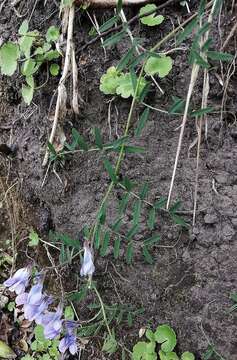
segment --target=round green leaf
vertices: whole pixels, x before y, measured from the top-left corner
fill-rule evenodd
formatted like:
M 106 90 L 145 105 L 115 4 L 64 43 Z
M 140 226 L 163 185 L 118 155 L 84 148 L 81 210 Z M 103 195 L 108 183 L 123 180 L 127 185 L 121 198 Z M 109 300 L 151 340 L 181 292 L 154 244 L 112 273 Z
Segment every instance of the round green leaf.
M 29 105 L 31 102 L 33 97 L 34 89 L 33 87 L 27 85 L 23 85 L 22 88 L 22 96 L 26 104 Z
M 131 75 L 130 73 L 126 73 L 128 74 L 123 74 L 119 79 L 119 83 L 117 88 L 115 92 L 123 98 L 127 98 L 131 96 L 134 96 L 134 90 Z M 145 79 L 143 78 L 141 78 L 137 95 L 139 96 L 142 92 L 147 83 Z
M 155 337 L 153 332 L 151 331 L 153 330 L 147 329 L 145 335 L 147 339 L 153 342 L 155 341 Z
M 160 360 L 179 360 L 179 359 L 176 353 L 174 352 L 167 352 L 167 353 L 162 351 L 161 349 L 159 352 Z
M 46 37 L 47 42 L 55 41 L 59 38 L 60 32 L 59 34 L 59 30 L 56 26 L 52 26 L 47 30 Z
M 158 25 L 162 23 L 164 19 L 165 18 L 161 15 L 156 16 L 154 12 L 153 14 L 146 16 L 142 17 L 140 20 L 142 24 L 150 26 L 154 26 Z M 158 7 L 154 4 L 147 4 L 147 5 L 141 8 L 139 14 L 141 16 L 147 13 L 156 9 Z
M 32 59 L 30 59 L 26 60 L 23 64 L 21 69 L 21 73 L 25 76 L 28 77 L 32 75 L 36 72 L 37 68 L 36 65 L 36 61 Z
M 169 74 L 172 68 L 172 61 L 171 57 L 168 56 L 158 57 L 151 56 L 147 61 L 145 66 L 145 70 L 146 74 L 152 76 L 158 74 L 160 78 L 162 78 Z
M 108 69 L 106 73 L 107 74 L 102 75 L 102 76 L 100 80 L 100 91 L 107 95 L 110 94 L 114 94 L 116 93 L 116 89 L 118 85 L 120 76 L 118 70 L 113 66 L 109 68 Z
M 155 360 L 157 359 L 157 355 L 155 351 L 156 344 L 154 343 L 156 342 L 145 343 L 147 342 L 138 342 L 138 343 L 134 345 L 133 349 L 132 358 L 134 360 Z
M 6 42 L 0 49 L 0 65 L 2 74 L 6 75 L 11 76 L 13 75 L 17 67 L 17 60 L 19 56 L 19 50 L 18 45 L 12 42 Z
M 155 338 L 157 342 L 161 344 L 161 350 L 165 352 L 171 352 L 174 348 L 175 347 L 177 342 L 176 337 L 176 335 L 174 331 L 170 326 L 166 325 L 160 325 L 162 326 L 158 326 L 155 333 Z
M 50 50 L 44 54 L 44 59 L 50 61 L 51 61 L 60 57 L 60 53 L 56 50 Z
M 188 352 L 184 352 L 181 356 L 181 360 L 195 360 L 195 357 L 193 353 L 186 351 Z
M 51 64 L 50 67 L 50 69 L 49 69 L 52 76 L 57 76 L 59 74 L 60 68 L 58 64 Z

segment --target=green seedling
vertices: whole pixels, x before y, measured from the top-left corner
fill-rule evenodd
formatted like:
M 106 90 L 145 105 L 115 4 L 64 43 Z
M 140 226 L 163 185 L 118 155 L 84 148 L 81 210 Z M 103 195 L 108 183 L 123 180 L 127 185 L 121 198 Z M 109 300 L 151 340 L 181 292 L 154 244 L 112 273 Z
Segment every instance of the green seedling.
M 28 244 L 28 246 L 33 247 L 34 247 L 38 246 L 40 239 L 39 240 L 39 235 L 32 229 L 30 232 L 29 236 L 29 240 L 30 240 Z
M 168 75 L 172 68 L 172 61 L 171 57 L 167 56 L 158 57 L 152 56 L 147 60 L 145 67 L 145 71 L 147 75 L 152 76 L 157 75 L 161 78 L 162 78 Z
M 139 15 L 143 17 L 140 18 L 141 23 L 148 26 L 155 26 L 159 25 L 164 21 L 164 17 L 161 15 L 156 16 L 155 13 L 147 16 L 142 16 L 145 15 L 145 14 L 153 11 L 156 12 L 155 11 L 157 7 L 155 4 L 148 4 L 140 9 Z
M 32 101 L 34 92 L 37 88 L 35 81 L 35 75 L 38 73 L 39 69 L 43 63 L 49 63 L 59 58 L 60 54 L 55 48 L 55 43 L 59 37 L 59 31 L 57 27 L 53 26 L 49 27 L 45 35 L 40 34 L 38 30 L 29 31 L 29 24 L 26 19 L 21 25 L 18 31 L 18 38 L 17 42 L 10 41 L 2 45 L 0 49 L 0 70 L 3 75 L 13 76 L 18 67 L 19 69 L 19 73 L 23 76 L 24 80 L 21 91 L 24 101 L 29 105 Z M 59 71 L 59 64 L 51 64 L 49 70 L 52 76 L 58 75 Z
M 43 327 L 41 325 L 37 325 L 34 330 L 34 333 L 35 339 L 31 344 L 31 350 L 35 353 L 34 357 L 29 357 L 29 355 L 25 355 L 27 356 L 22 359 L 25 360 L 35 359 L 40 360 L 56 360 L 59 358 L 60 354 L 58 350 L 59 339 L 49 340 L 45 339 Z
M 174 350 L 177 343 L 176 335 L 174 331 L 170 326 L 166 325 L 162 325 L 157 327 L 156 331 L 154 333 L 151 329 L 146 330 L 145 335 L 149 342 L 145 341 L 141 341 L 134 345 L 132 355 L 132 360 L 154 360 L 158 359 L 163 360 L 179 360 L 179 356 L 177 354 Z M 195 356 L 189 352 L 184 352 L 181 356 L 180 360 L 195 360 Z

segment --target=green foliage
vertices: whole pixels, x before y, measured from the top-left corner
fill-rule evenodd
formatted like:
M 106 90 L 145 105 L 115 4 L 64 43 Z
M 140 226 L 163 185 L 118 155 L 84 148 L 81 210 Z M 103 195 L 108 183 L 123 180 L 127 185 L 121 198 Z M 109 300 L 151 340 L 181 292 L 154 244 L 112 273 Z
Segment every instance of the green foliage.
M 216 350 L 214 346 L 211 344 L 209 344 L 207 349 L 203 355 L 202 358 L 202 360 L 225 360 Z
M 166 325 L 162 325 L 157 327 L 156 331 L 154 333 L 151 329 L 146 330 L 145 335 L 149 342 L 145 341 L 140 341 L 134 345 L 132 355 L 132 360 L 154 360 L 158 359 L 158 355 L 160 360 L 179 360 L 178 355 L 173 351 L 177 343 L 175 331 L 170 326 Z M 196 360 L 193 354 L 189 352 L 184 352 L 181 356 L 181 360 Z M 156 349 L 158 344 L 160 349 Z M 157 350 L 159 351 L 157 355 Z
M 49 70 L 51 75 L 53 76 L 57 76 L 59 73 L 60 69 L 59 65 L 54 63 L 55 64 L 51 64 Z
M 135 92 L 132 80 L 132 77 L 130 73 L 125 73 L 127 74 L 123 74 L 120 78 L 118 86 L 115 92 L 123 98 L 127 98 L 135 95 Z M 147 83 L 146 80 L 142 77 L 139 83 L 137 94 L 139 96 L 142 92 Z
M 142 16 L 145 15 L 147 13 L 154 11 L 158 7 L 154 4 L 147 4 L 147 5 L 141 8 L 139 14 L 141 23 L 145 25 L 151 26 L 155 26 L 160 24 L 164 21 L 164 17 L 161 15 L 155 16 L 155 13 L 151 14 L 147 16 Z
M 161 350 L 164 352 L 172 352 L 172 351 L 176 345 L 177 342 L 176 337 L 174 330 L 167 325 L 162 325 L 157 327 L 155 334 L 155 339 L 160 345 L 161 343 Z
M 156 345 L 155 342 L 149 342 L 151 343 L 143 342 L 138 342 L 133 348 L 132 360 L 156 360 L 157 358 L 157 352 L 156 354 L 155 349 Z
M 106 73 L 107 74 L 102 75 L 102 76 L 100 80 L 100 91 L 107 95 L 110 94 L 116 94 L 116 90 L 119 84 L 120 74 L 118 70 L 113 66 L 109 68 L 108 69 Z
M 32 247 L 38 246 L 39 242 L 39 235 L 32 229 L 30 232 L 29 236 L 29 240 L 30 240 L 28 244 L 31 248 Z
M 3 44 L 1 48 L 0 49 L 0 63 L 1 73 L 4 75 L 12 76 L 13 75 L 17 68 L 17 62 L 19 55 L 19 48 L 17 44 L 10 42 Z
M 59 29 L 57 27 L 53 26 L 49 27 L 49 28 L 46 33 L 46 39 L 48 43 L 57 41 L 59 37 L 60 33 L 59 34 Z
M 67 320 L 74 320 L 74 313 L 73 308 L 69 305 L 65 307 L 64 312 L 64 318 Z
M 145 70 L 146 74 L 152 76 L 158 74 L 159 77 L 162 78 L 168 75 L 172 68 L 172 59 L 168 56 L 159 57 L 151 56 L 147 61 L 145 66 Z
M 33 75 L 37 73 L 42 64 L 59 58 L 60 54 L 53 47 L 53 43 L 59 38 L 59 29 L 52 25 L 48 30 L 45 36 L 41 35 L 37 30 L 32 31 L 28 31 L 29 27 L 28 21 L 24 20 L 18 31 L 19 37 L 16 43 L 10 41 L 2 45 L 0 49 L 0 69 L 1 73 L 8 76 L 12 76 L 18 68 L 20 73 L 24 78 L 24 82 L 22 85 L 21 93 L 25 103 L 29 105 L 32 101 L 35 89 L 35 83 Z M 59 71 L 59 66 L 53 63 L 50 67 L 50 73 L 55 77 Z
M 181 360 L 195 360 L 195 357 L 193 353 L 187 351 L 185 352 L 181 355 Z
M 59 341 L 58 339 L 50 340 L 45 339 L 43 326 L 39 325 L 37 325 L 34 330 L 34 335 L 35 339 L 34 340 L 31 344 L 31 350 L 37 355 L 34 355 L 34 359 L 41 360 L 56 360 L 59 358 L 60 354 L 58 350 Z M 29 359 L 31 358 L 30 356 Z
M 112 354 L 116 352 L 118 346 L 117 342 L 115 338 L 115 334 L 114 333 L 111 335 L 108 334 L 105 340 L 103 345 L 102 350 L 103 351 L 109 354 Z
M 111 94 L 115 94 L 119 95 L 124 98 L 129 98 L 130 96 L 134 96 L 135 93 L 133 85 L 132 78 L 130 73 L 122 73 L 117 70 L 113 65 L 112 67 L 111 67 L 107 70 L 106 74 L 102 75 L 101 79 L 100 80 L 100 90 L 106 95 Z M 143 78 L 142 78 L 139 84 L 138 95 L 139 93 L 140 95 L 144 88 L 147 83 L 145 79 Z

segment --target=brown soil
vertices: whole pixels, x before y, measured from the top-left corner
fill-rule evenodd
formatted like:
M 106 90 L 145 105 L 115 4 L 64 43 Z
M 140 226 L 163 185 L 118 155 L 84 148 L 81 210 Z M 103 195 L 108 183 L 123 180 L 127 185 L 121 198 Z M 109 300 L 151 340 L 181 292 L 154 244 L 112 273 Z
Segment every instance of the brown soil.
M 199 360 L 208 346 L 207 336 L 225 360 L 237 360 L 237 322 L 236 313 L 229 314 L 228 309 L 231 305 L 230 294 L 236 291 L 237 265 L 237 173 L 236 74 L 229 81 L 224 118 L 220 121 L 220 112 L 208 115 L 208 127 L 207 140 L 202 142 L 201 149 L 197 217 L 195 227 L 191 227 L 196 161 L 196 146 L 191 150 L 188 157 L 188 148 L 197 135 L 194 119 L 188 121 L 176 178 L 173 199 L 181 199 L 185 220 L 191 225 L 189 230 L 182 230 L 171 222 L 162 212 L 157 220 L 155 232 L 161 235 L 160 245 L 175 247 L 156 247 L 153 252 L 155 265 L 147 265 L 137 250 L 133 266 L 125 265 L 123 253 L 117 262 L 110 253 L 104 260 L 97 257 L 95 279 L 105 302 L 112 303 L 121 301 L 145 309 L 130 329 L 125 325 L 116 330 L 118 338 L 130 348 L 137 340 L 140 327 L 150 325 L 154 327 L 162 323 L 170 323 L 177 332 L 179 349 L 193 351 Z M 16 155 L 11 159 L 0 155 L 2 179 L 10 185 L 18 180 L 17 188 L 23 210 L 19 213 L 16 238 L 23 239 L 32 226 L 47 240 L 50 229 L 77 239 L 84 225 L 90 225 L 95 219 L 99 204 L 109 184 L 109 178 L 103 167 L 100 155 L 74 155 L 67 159 L 64 167 L 56 169 L 61 181 L 50 171 L 45 184 L 41 187 L 45 172 L 41 165 L 50 128 L 49 111 L 54 91 L 57 85 L 57 79 L 50 80 L 48 84 L 37 92 L 31 105 L 27 107 L 20 98 L 20 79 L 1 77 L 0 120 L 0 143 L 16 144 L 18 148 Z M 129 39 L 107 51 L 106 59 L 99 42 L 80 53 L 79 49 L 90 39 L 88 35 L 91 25 L 87 17 L 78 11 L 76 16 L 75 39 L 80 80 L 79 91 L 84 103 L 80 105 L 80 116 L 73 115 L 68 104 L 68 111 L 63 127 L 68 140 L 73 126 L 86 138 L 92 141 L 91 129 L 95 126 L 100 128 L 105 140 L 109 142 L 108 109 L 108 99 L 99 90 L 99 79 L 109 66 L 116 64 L 129 46 Z M 180 117 L 163 114 L 159 112 L 151 112 L 150 119 L 136 145 L 145 146 L 147 151 L 141 155 L 134 154 L 127 156 L 120 172 L 140 184 L 147 180 L 150 186 L 149 199 L 152 201 L 168 193 L 179 133 Z M 153 89 L 146 102 L 157 108 L 168 109 L 172 101 L 170 95 L 185 97 L 190 77 L 190 68 L 185 50 L 171 55 L 175 63 L 171 74 L 160 82 L 164 95 Z M 132 27 L 134 35 L 143 38 L 144 46 L 148 47 L 166 34 L 177 20 L 177 16 L 185 19 L 185 9 L 177 5 L 164 10 L 167 20 L 157 29 L 145 29 L 137 24 Z M 37 3 L 31 22 L 31 27 L 41 30 L 58 23 L 55 3 L 48 1 L 45 8 L 42 1 Z M 116 140 L 116 134 L 122 135 L 131 100 L 115 98 L 111 108 L 111 138 Z M 13 39 L 23 18 L 18 18 L 10 6 L 5 6 L 0 14 L 1 36 L 4 40 Z M 220 110 L 223 94 L 223 88 L 218 80 L 222 69 L 215 65 L 210 72 L 210 88 L 209 105 Z M 82 353 L 81 359 L 121 359 L 119 354 L 109 357 L 100 352 L 101 338 L 90 341 L 86 351 Z M 222 41 L 226 38 L 236 18 L 231 11 L 231 1 L 226 1 L 220 19 Z M 18 248 L 19 264 L 24 263 L 26 256 L 35 257 L 41 265 L 47 263 L 44 249 L 38 249 L 36 254 L 26 248 L 27 242 L 21 241 Z M 81 265 L 76 262 L 65 270 L 63 280 L 67 291 L 75 290 Z M 6 208 L 0 209 L 0 249 L 4 244 L 9 227 Z M 199 109 L 202 89 L 202 73 L 193 95 L 193 106 Z M 115 190 L 108 216 L 109 220 L 113 219 L 121 191 Z M 147 229 L 144 214 L 140 234 L 135 239 L 138 246 L 142 239 L 152 234 Z M 112 14 L 111 10 L 96 10 L 95 14 L 100 24 Z M 30 12 L 34 2 L 29 1 L 19 5 L 21 13 Z M 213 35 L 216 48 L 221 47 L 217 23 Z M 136 109 L 130 133 L 133 134 L 141 107 Z M 126 10 L 128 18 L 135 15 L 138 9 Z M 227 50 L 234 53 L 234 39 Z M 37 81 L 42 84 L 45 76 L 43 72 Z M 127 223 L 131 219 L 128 212 Z M 172 41 L 165 46 L 173 45 Z

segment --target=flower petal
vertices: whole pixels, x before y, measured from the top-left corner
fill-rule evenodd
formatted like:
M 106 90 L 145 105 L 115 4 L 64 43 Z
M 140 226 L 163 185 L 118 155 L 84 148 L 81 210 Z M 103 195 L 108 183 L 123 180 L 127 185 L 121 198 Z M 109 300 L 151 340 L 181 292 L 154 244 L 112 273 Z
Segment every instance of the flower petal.
M 28 303 L 35 305 L 40 304 L 43 295 L 42 294 L 43 284 L 41 283 L 37 283 L 39 284 L 33 285 L 31 289 L 28 296 Z
M 18 295 L 15 300 L 17 306 L 18 306 L 22 305 L 26 303 L 28 297 L 28 293 L 22 293 Z
M 69 352 L 72 354 L 70 355 L 75 355 L 76 354 L 78 350 L 77 345 L 78 344 L 74 343 L 73 344 L 69 346 Z
M 60 352 L 63 353 L 65 353 L 68 347 L 68 345 L 67 345 L 65 337 L 60 341 L 60 342 L 58 347 Z

